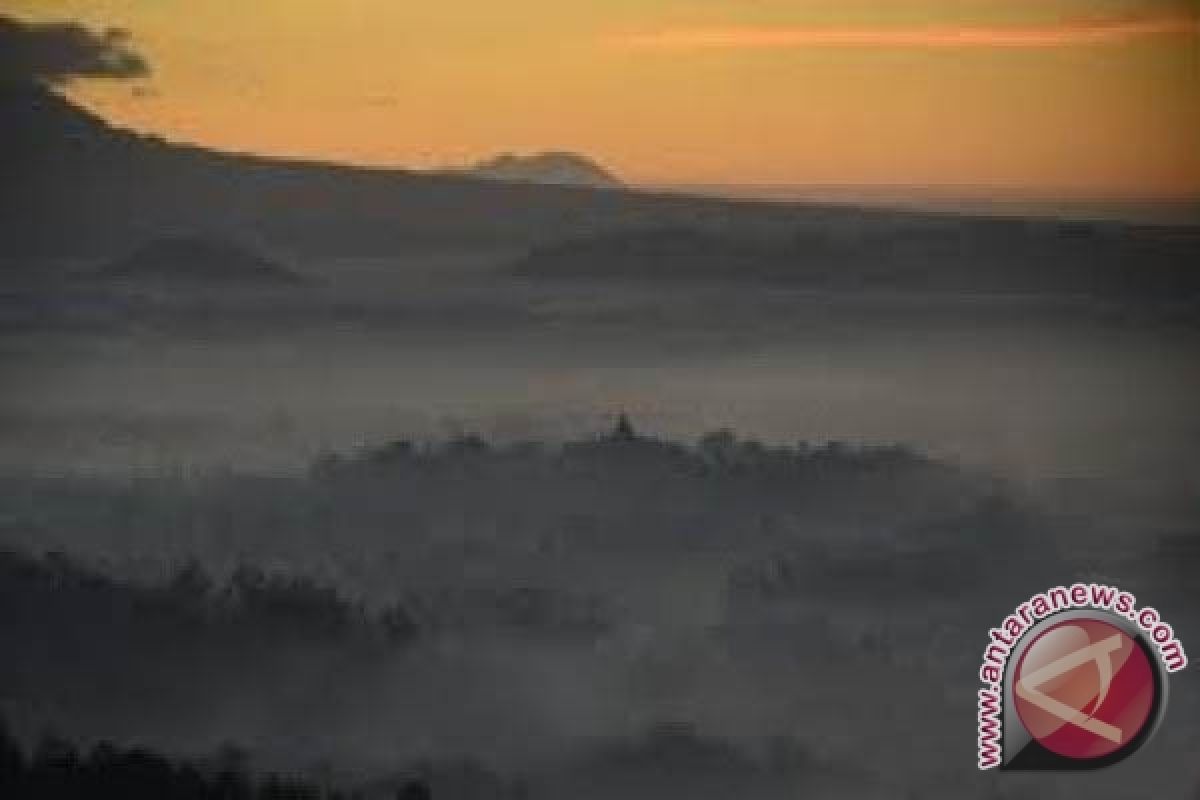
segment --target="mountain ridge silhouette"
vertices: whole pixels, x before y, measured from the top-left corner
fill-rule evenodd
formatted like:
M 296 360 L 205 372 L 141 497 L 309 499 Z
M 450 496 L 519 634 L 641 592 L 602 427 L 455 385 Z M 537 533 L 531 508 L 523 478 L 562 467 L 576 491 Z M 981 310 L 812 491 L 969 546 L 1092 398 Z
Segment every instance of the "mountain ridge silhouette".
M 386 255 L 431 245 L 523 247 L 567 234 L 628 228 L 647 223 L 784 229 L 794 215 L 794 209 L 747 201 L 692 198 L 631 190 L 502 181 L 465 175 L 355 166 L 282 157 L 221 152 L 117 128 L 54 91 L 36 84 L 0 81 L 0 167 L 7 178 L 0 194 L 0 254 L 115 257 L 167 231 L 205 229 L 237 240 L 260 241 L 307 255 Z
M 525 279 L 577 278 L 780 282 L 814 289 L 972 292 L 1189 299 L 1200 295 L 1200 273 L 1188 266 L 1200 260 L 1200 229 L 1110 222 L 1019 218 L 689 197 L 636 190 L 504 181 L 468 176 L 348 166 L 214 151 L 120 130 L 45 87 L 0 83 L 0 165 L 8 179 L 0 196 L 0 256 L 117 258 L 172 231 L 202 230 L 229 241 L 249 241 L 297 257 L 382 257 L 431 248 L 489 248 L 520 255 L 512 272 Z

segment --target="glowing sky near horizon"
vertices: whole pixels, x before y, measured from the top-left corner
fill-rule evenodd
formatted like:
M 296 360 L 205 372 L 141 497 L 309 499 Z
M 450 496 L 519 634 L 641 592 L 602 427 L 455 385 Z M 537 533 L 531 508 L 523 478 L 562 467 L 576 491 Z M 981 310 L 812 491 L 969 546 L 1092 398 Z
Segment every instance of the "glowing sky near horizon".
M 5 0 L 6 12 L 28 21 L 77 20 L 97 28 L 124 26 L 154 72 L 137 82 L 76 81 L 68 93 L 120 124 L 214 147 L 385 165 L 428 167 L 461 163 L 502 151 L 571 150 L 590 154 L 633 182 L 981 187 L 1040 196 L 1200 196 L 1200 4 L 1192 0 L 609 0 L 602 2 L 458 0 L 254 0 Z

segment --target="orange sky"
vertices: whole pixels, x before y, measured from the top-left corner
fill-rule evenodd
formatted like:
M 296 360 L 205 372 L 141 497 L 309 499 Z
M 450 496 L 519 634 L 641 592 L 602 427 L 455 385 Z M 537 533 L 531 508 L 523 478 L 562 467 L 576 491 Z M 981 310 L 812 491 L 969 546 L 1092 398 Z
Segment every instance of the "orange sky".
M 132 85 L 109 81 L 75 82 L 69 93 L 122 125 L 221 148 L 400 166 L 451 165 L 503 151 L 566 149 L 591 154 L 632 182 L 996 187 L 1041 196 L 1200 196 L 1200 6 L 1193 0 L 614 0 L 588 3 L 559 0 L 252 0 L 6 0 L 6 11 L 26 20 L 78 19 L 90 25 L 127 27 L 154 72 Z

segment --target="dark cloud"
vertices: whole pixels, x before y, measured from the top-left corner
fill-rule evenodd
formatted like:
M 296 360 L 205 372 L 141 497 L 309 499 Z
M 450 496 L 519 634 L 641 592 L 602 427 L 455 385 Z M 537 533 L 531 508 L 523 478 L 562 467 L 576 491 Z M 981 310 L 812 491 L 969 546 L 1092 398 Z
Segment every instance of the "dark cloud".
M 98 33 L 74 22 L 32 24 L 0 15 L 0 80 L 9 81 L 39 80 L 51 83 L 58 83 L 77 76 L 124 78 L 143 76 L 149 73 L 149 66 L 143 58 L 129 47 L 129 31 L 113 27 Z

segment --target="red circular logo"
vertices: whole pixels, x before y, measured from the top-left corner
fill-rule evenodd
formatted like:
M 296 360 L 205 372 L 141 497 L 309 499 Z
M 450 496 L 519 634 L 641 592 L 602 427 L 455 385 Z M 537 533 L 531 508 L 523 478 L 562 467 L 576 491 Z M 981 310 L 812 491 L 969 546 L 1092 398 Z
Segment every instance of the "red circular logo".
M 1041 632 L 1024 651 L 1013 675 L 1014 704 L 1022 724 L 1033 738 L 1051 752 L 1071 759 L 1086 760 L 1106 757 L 1133 742 L 1152 720 L 1158 690 L 1154 668 L 1144 648 L 1120 627 L 1098 619 L 1080 618 L 1066 620 Z

